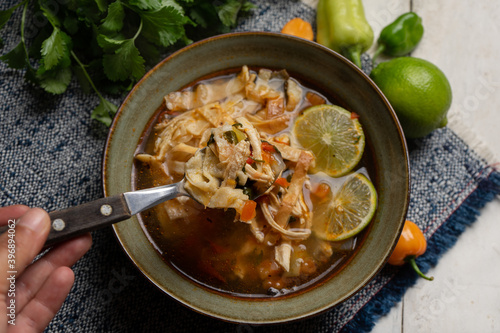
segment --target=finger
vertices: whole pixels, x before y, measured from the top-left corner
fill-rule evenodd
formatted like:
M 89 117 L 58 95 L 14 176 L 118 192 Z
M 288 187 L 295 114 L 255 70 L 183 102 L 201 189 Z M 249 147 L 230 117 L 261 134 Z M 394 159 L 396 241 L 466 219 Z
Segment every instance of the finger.
M 13 253 L 15 250 L 15 240 L 13 239 L 15 234 L 6 232 L 0 236 L 0 281 L 4 282 L 7 276 L 7 271 L 11 269 L 9 269 L 9 265 L 15 264 L 15 253 Z M 13 229 L 15 225 L 15 220 L 24 214 L 29 210 L 29 207 L 22 205 L 13 205 L 15 206 L 1 207 L 0 210 L 0 225 L 4 225 L 8 223 Z M 5 288 L 2 288 L 2 283 L 0 283 L 0 292 L 2 295 Z M 9 244 L 9 238 L 12 238 L 10 242 Z M 14 260 L 9 262 L 13 257 Z M 9 259 L 9 257 L 9 251 L 11 255 Z
M 59 310 L 72 287 L 74 280 L 74 275 L 72 270 L 67 267 L 60 267 L 55 270 L 51 274 L 34 297 L 16 317 L 16 328 L 23 332 L 29 333 L 33 332 L 42 332 Z
M 14 206 L 1 207 L 0 210 L 0 225 L 6 225 L 9 220 L 18 218 L 29 210 L 29 207 L 28 207 L 24 205 L 12 205 Z
M 22 276 L 17 280 L 16 305 L 20 312 L 24 307 L 34 296 L 40 289 L 50 275 L 58 268 L 62 266 L 70 267 L 88 251 L 92 244 L 92 239 L 90 233 L 61 244 L 51 250 L 45 255 L 26 269 Z
M 14 237 L 10 239 L 11 233 L 0 235 L 0 293 L 4 293 L 8 290 L 7 276 L 14 274 L 18 276 L 22 273 L 26 266 L 30 264 L 36 255 L 40 252 L 47 237 L 50 227 L 50 219 L 47 213 L 43 210 L 39 208 L 35 208 L 29 210 L 19 218 L 19 221 L 16 225 L 14 231 Z
M 1 207 L 0 210 L 0 225 L 6 225 L 10 221 L 14 224 L 16 219 L 17 219 L 28 211 L 29 207 L 22 205 L 13 205 L 15 206 Z M 6 292 L 10 287 L 11 283 L 7 280 L 5 275 L 7 274 L 5 269 L 1 268 L 2 270 L 0 274 L 0 283 L 2 291 L 0 294 L 0 306 L 6 309 L 8 300 Z M 0 247 L 8 247 L 8 243 L 9 235 L 5 233 L 0 239 Z M 4 253 L 0 254 L 0 261 L 4 266 L 1 267 L 8 267 L 8 258 L 3 256 L 9 253 L 4 251 Z M 0 327 L 6 327 L 8 318 L 6 315 L 0 317 Z M 7 314 L 3 310 L 2 313 Z

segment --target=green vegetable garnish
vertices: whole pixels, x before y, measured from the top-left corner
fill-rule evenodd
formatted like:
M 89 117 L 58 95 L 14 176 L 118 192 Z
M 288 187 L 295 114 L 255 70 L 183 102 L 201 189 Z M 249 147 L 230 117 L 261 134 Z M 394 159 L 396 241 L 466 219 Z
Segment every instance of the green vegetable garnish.
M 216 1 L 202 0 L 118 0 L 58 1 L 57 6 L 53 6 L 51 1 L 22 0 L 19 4 L 0 12 L 0 30 L 4 27 L 16 10 L 23 8 L 21 23 L 21 42 L 7 53 L 0 57 L 11 69 L 26 69 L 25 78 L 53 94 L 61 94 L 65 92 L 74 75 L 78 79 L 83 90 L 87 92 L 93 90 L 99 97 L 100 103 L 93 111 L 91 117 L 109 126 L 117 107 L 104 98 L 99 91 L 111 94 L 120 94 L 129 90 L 145 73 L 148 68 L 158 62 L 161 56 L 174 48 L 211 35 L 227 32 L 236 25 L 238 16 L 249 12 L 254 6 L 247 0 L 220 0 Z M 47 20 L 47 25 L 26 30 L 26 23 L 34 20 L 27 13 L 42 13 Z M 28 41 L 25 37 L 26 32 L 36 33 L 33 39 Z M 0 47 L 3 42 L 0 38 Z
M 227 141 L 232 144 L 237 144 L 238 142 L 238 140 L 235 132 L 233 131 L 227 131 L 223 133 L 223 136 L 226 140 Z
M 247 195 L 249 198 L 253 198 L 254 193 L 252 188 L 250 187 L 244 187 L 243 190 L 243 194 Z
M 265 161 L 260 159 L 256 159 L 251 156 L 249 156 L 249 159 L 253 160 L 254 162 L 265 163 Z

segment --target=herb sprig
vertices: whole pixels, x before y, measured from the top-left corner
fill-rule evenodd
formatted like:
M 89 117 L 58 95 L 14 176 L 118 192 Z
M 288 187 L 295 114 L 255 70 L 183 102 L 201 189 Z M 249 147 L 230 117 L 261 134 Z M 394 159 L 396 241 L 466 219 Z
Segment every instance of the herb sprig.
M 102 93 L 119 94 L 129 90 L 145 73 L 148 68 L 158 62 L 162 54 L 201 38 L 230 31 L 236 24 L 238 17 L 251 11 L 253 4 L 246 0 L 56 0 L 24 0 L 9 9 L 0 11 L 0 30 L 4 27 L 16 10 L 23 10 L 20 27 L 21 40 L 12 50 L 0 57 L 10 68 L 25 70 L 25 79 L 40 86 L 46 91 L 53 94 L 61 94 L 65 92 L 73 77 L 77 78 L 83 90 L 96 93 L 100 101 L 99 105 L 92 111 L 91 117 L 109 126 L 117 109 L 115 105 L 103 97 Z M 29 25 L 29 39 L 27 36 L 29 19 L 34 20 L 35 14 L 47 20 L 41 27 Z M 4 43 L 0 38 L 0 48 Z M 34 14 L 28 19 L 29 12 Z

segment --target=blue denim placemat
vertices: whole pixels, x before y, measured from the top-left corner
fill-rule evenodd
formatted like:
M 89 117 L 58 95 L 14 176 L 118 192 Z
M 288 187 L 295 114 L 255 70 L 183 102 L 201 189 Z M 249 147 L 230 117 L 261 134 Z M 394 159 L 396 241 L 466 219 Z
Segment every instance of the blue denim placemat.
M 76 278 L 74 287 L 57 315 L 47 328 L 47 332 L 302 332 L 370 331 L 378 317 L 386 313 L 401 297 L 406 289 L 414 283 L 415 275 L 407 269 L 387 267 L 362 290 L 346 302 L 320 315 L 297 323 L 265 327 L 231 324 L 206 317 L 184 307 L 160 292 L 144 278 L 126 257 L 114 237 L 110 228 L 93 233 L 94 246 L 74 267 Z M 90 119 L 90 111 L 99 103 L 96 96 L 83 94 L 74 82 L 63 96 L 51 96 L 25 82 L 22 73 L 8 69 L 0 63 L 0 163 L 2 170 L 0 181 L 0 205 L 22 204 L 41 207 L 49 211 L 76 205 L 102 197 L 101 180 L 102 153 L 108 129 Z M 410 151 L 412 192 L 408 217 L 420 225 L 429 241 L 428 251 L 417 260 L 423 271 L 436 264 L 440 255 L 453 244 L 458 236 L 479 214 L 478 209 L 500 192 L 500 175 L 463 142 L 459 136 L 447 127 L 436 131 L 426 138 L 410 143 Z M 242 20 L 236 30 L 277 31 L 290 19 L 297 16 L 314 23 L 315 10 L 296 0 L 260 1 L 252 17 Z M 19 41 L 19 15 L 7 25 L 2 35 L 6 43 L 2 55 Z M 1 4 L 0 9 L 7 8 L 7 4 Z

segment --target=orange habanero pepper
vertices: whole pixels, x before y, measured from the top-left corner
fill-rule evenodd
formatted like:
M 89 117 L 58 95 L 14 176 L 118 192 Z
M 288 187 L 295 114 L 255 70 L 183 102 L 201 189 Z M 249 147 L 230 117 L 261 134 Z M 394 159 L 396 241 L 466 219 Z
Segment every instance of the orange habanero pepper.
M 407 220 L 405 223 L 404 227 L 396 246 L 388 261 L 389 264 L 399 266 L 409 262 L 417 274 L 425 279 L 432 281 L 434 277 L 428 277 L 421 272 L 415 261 L 416 258 L 425 253 L 427 247 L 427 243 L 423 233 L 417 225 L 411 221 Z

